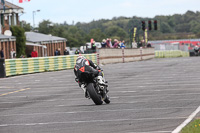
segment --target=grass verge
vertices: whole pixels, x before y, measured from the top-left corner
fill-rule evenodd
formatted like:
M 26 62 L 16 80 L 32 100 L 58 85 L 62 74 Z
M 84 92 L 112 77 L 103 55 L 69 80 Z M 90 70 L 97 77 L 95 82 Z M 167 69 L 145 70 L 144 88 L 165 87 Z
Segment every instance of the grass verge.
M 191 122 L 185 127 L 181 130 L 181 133 L 200 133 L 200 119 L 196 119 Z

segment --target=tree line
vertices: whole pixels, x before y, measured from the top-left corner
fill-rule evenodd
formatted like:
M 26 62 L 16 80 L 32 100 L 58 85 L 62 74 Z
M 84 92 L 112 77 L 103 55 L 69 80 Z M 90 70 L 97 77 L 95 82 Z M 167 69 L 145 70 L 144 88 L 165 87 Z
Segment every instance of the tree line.
M 107 19 L 93 20 L 92 22 L 86 23 L 77 22 L 75 25 L 69 25 L 66 21 L 60 24 L 52 22 L 48 20 L 44 20 L 40 22 L 38 27 L 36 30 L 41 33 L 62 37 L 67 39 L 67 46 L 74 47 L 78 47 L 85 44 L 85 43 L 90 41 L 92 37 L 96 42 L 100 42 L 104 39 L 109 38 L 121 40 L 124 40 L 129 43 L 132 36 L 130 32 L 133 27 L 137 27 L 137 36 L 136 40 L 138 41 L 142 40 L 143 36 L 142 26 L 141 22 L 144 21 L 146 22 L 146 27 L 148 27 L 148 20 L 157 20 L 158 24 L 158 30 L 153 30 L 149 31 L 148 36 L 149 34 L 149 40 L 158 40 L 179 39 L 183 39 L 200 38 L 200 11 L 192 12 L 194 11 L 188 11 L 184 14 L 177 14 L 165 16 L 163 15 L 158 15 L 153 18 L 144 18 L 135 16 L 131 17 L 115 17 L 111 19 Z M 32 28 L 29 23 L 23 23 L 23 27 L 25 31 L 30 31 Z

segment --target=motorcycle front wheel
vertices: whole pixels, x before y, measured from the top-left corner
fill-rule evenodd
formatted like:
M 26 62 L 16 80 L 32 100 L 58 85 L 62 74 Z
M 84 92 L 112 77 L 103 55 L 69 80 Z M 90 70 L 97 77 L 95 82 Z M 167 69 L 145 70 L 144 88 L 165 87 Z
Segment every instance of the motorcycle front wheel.
M 96 105 L 101 105 L 103 103 L 101 95 L 98 94 L 95 89 L 93 83 L 89 83 L 87 86 L 87 90 L 89 94 L 90 97 Z
M 104 100 L 105 103 L 108 104 L 110 103 L 110 99 L 108 95 L 106 95 L 106 98 Z

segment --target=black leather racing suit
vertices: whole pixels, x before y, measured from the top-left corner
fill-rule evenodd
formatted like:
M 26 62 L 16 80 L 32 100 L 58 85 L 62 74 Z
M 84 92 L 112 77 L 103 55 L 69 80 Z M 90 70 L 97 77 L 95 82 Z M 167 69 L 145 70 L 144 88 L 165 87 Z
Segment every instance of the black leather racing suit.
M 86 72 L 88 72 L 93 73 L 95 77 L 98 76 L 99 72 L 99 71 L 95 69 L 97 69 L 97 65 L 96 65 L 90 60 L 88 60 L 84 58 L 79 58 L 76 60 L 76 64 L 74 68 L 74 73 L 76 77 L 76 80 L 77 78 L 79 83 L 80 83 L 82 82 L 81 73 Z M 80 87 L 80 84 L 79 85 Z

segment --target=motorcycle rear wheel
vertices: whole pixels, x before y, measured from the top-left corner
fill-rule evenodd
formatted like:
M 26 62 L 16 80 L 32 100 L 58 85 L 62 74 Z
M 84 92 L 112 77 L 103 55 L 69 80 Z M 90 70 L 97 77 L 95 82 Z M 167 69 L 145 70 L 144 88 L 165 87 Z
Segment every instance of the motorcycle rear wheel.
M 95 89 L 93 83 L 89 83 L 87 86 L 87 90 L 89 94 L 90 97 L 96 105 L 101 105 L 103 103 L 101 95 L 98 94 Z

